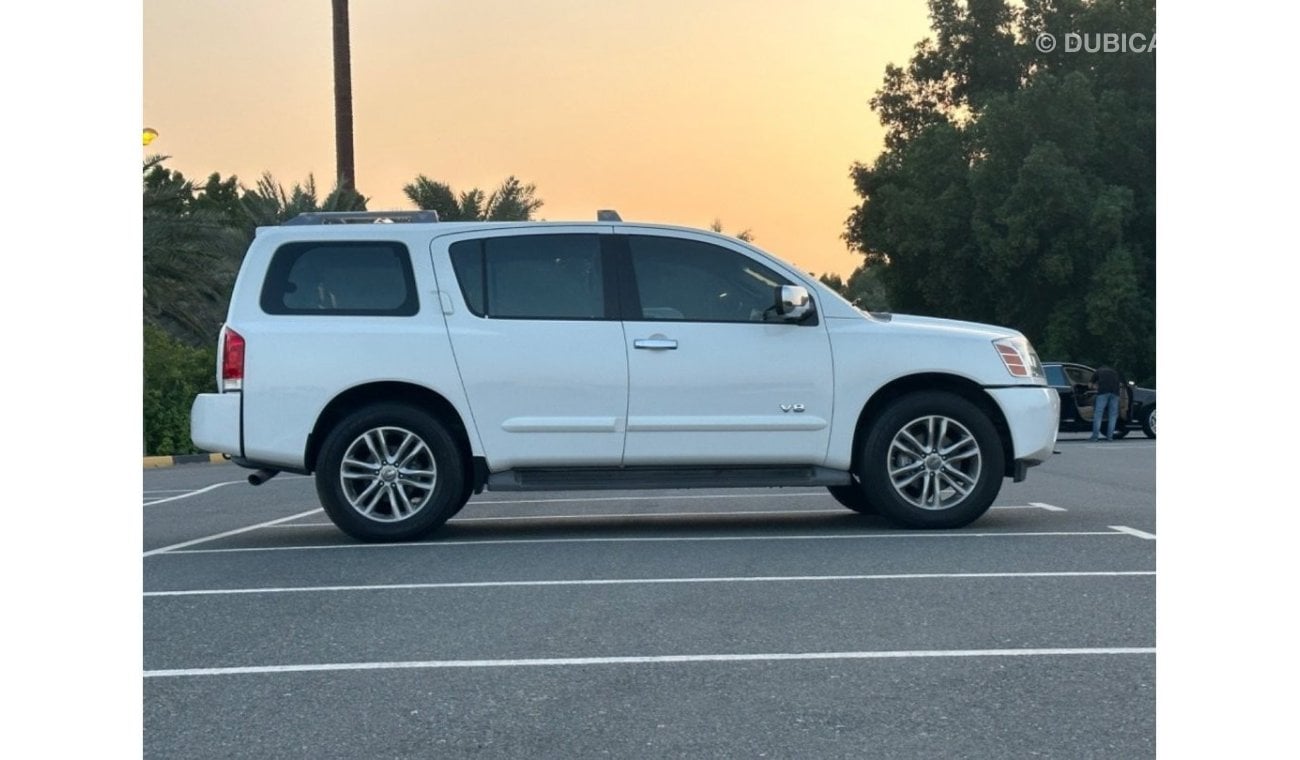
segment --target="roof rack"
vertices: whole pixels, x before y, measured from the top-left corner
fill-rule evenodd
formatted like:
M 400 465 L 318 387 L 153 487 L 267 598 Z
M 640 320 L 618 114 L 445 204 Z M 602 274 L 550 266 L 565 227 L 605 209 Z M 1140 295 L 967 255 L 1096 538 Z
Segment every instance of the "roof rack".
M 370 212 L 366 211 L 326 212 L 310 212 L 302 213 L 283 222 L 282 226 L 326 224 L 383 223 L 432 223 L 440 221 L 437 212 L 433 210 L 416 210 L 414 211 L 384 211 Z
M 616 210 L 609 209 L 597 210 L 597 221 L 602 222 L 622 222 L 621 216 L 619 214 Z

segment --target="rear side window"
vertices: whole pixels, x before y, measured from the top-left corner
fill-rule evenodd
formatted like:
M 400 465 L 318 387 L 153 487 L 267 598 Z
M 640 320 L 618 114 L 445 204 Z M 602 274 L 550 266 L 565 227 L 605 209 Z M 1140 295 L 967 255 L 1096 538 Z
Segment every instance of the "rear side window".
M 261 296 L 261 308 L 268 314 L 368 316 L 411 316 L 418 312 L 418 299 L 408 250 L 404 244 L 393 242 L 314 242 L 292 243 L 281 246 L 273 256 Z
M 558 234 L 497 237 L 453 243 L 449 252 L 462 293 L 470 310 L 478 316 L 493 318 L 585 320 L 606 318 L 604 277 L 599 234 Z
M 1065 386 L 1070 385 L 1065 376 L 1063 369 L 1059 366 L 1049 366 L 1045 368 L 1046 378 L 1049 384 L 1055 386 Z

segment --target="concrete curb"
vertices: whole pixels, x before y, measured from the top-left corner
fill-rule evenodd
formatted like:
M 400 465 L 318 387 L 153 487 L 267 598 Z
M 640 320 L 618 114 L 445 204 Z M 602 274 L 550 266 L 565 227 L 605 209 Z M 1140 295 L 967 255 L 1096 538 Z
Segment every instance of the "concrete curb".
M 148 456 L 143 458 L 143 467 L 147 469 L 169 467 L 179 464 L 198 463 L 218 463 L 226 461 L 225 455 L 218 453 L 198 454 L 163 456 Z

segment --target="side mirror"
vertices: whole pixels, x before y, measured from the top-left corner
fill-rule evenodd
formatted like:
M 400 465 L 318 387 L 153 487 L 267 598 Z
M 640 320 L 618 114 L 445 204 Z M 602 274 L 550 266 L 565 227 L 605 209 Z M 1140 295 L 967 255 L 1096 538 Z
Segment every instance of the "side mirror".
M 813 306 L 810 294 L 804 286 L 796 285 L 784 285 L 775 287 L 776 311 L 783 321 L 792 322 L 801 321 L 811 313 Z

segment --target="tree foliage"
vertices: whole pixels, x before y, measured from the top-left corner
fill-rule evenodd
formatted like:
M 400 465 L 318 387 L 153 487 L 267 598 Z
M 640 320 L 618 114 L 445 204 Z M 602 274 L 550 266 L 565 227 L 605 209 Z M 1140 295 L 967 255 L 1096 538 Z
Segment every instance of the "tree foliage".
M 1067 33 L 1155 32 L 1154 3 L 1149 0 L 966 0 L 930 0 L 932 38 L 920 42 L 907 66 L 890 66 L 871 104 L 887 129 L 886 150 L 870 164 L 854 164 L 851 175 L 862 201 L 847 220 L 845 240 L 865 257 L 862 273 L 875 271 L 897 310 L 1006 324 L 1026 332 L 1045 358 L 1113 363 L 1137 379 L 1155 378 L 1155 52 L 1067 52 L 1062 45 L 1045 54 L 1033 44 L 1040 33 L 1052 34 L 1059 44 Z
M 224 211 L 212 205 L 199 202 L 193 183 L 162 165 L 166 157 L 156 156 L 145 161 L 143 169 L 143 307 L 145 323 L 161 327 L 187 343 L 197 346 L 214 339 L 225 310 L 229 288 L 245 243 L 243 234 L 231 224 Z
M 883 266 L 868 266 L 864 264 L 853 271 L 847 281 L 834 273 L 822 274 L 818 280 L 834 290 L 859 309 L 875 312 L 886 312 L 890 309 L 888 296 L 880 276 Z
M 367 200 L 354 190 L 336 187 L 322 200 L 319 198 L 313 174 L 309 174 L 305 183 L 295 183 L 288 191 L 270 172 L 264 172 L 253 188 L 244 190 L 239 202 L 246 214 L 246 221 L 253 227 L 278 225 L 300 214 L 313 212 L 366 211 Z
M 195 449 L 190 439 L 189 414 L 191 405 L 196 394 L 215 390 L 215 344 L 202 348 L 190 346 L 176 339 L 157 326 L 146 324 L 144 328 L 144 388 L 143 409 L 145 454 L 169 455 L 193 453 Z
M 752 243 L 755 238 L 754 234 L 750 228 L 746 228 L 740 232 L 735 234 L 734 237 L 742 241 Z M 729 234 L 724 232 L 723 226 L 720 219 L 715 219 L 710 226 L 711 231 L 721 234 Z
M 442 221 L 528 221 L 544 202 L 535 196 L 536 186 L 532 184 L 525 185 L 513 175 L 508 177 L 490 195 L 477 188 L 456 194 L 448 184 L 432 180 L 422 174 L 403 187 L 404 194 L 421 210 L 435 210 Z

